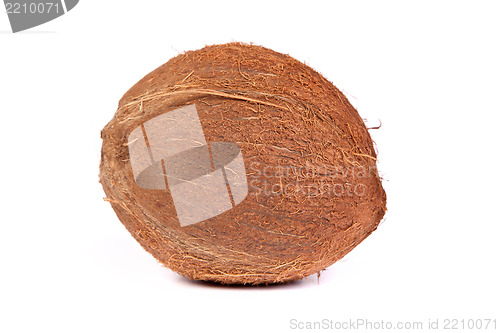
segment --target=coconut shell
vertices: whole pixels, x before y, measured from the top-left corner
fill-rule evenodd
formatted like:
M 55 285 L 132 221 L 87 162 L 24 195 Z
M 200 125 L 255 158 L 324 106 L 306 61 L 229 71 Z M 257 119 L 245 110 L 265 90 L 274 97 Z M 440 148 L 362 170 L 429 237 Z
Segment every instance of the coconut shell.
M 102 131 L 102 157 L 100 167 L 100 180 L 108 201 L 125 227 L 144 249 L 169 268 L 187 278 L 229 284 L 270 284 L 296 280 L 321 271 L 343 257 L 376 229 L 386 210 L 386 197 L 376 168 L 376 155 L 370 135 L 360 116 L 341 91 L 316 71 L 289 56 L 260 46 L 232 43 L 212 46 L 180 54 L 144 77 L 122 97 L 115 115 Z M 179 114 L 186 110 L 199 117 L 198 125 L 187 125 L 180 120 L 175 128 L 165 125 L 165 135 L 173 131 L 182 136 L 182 128 L 193 128 L 199 137 L 200 129 L 206 141 L 183 159 L 177 159 L 186 152 L 156 160 L 151 154 L 151 165 L 156 163 L 155 175 L 165 178 L 164 184 L 148 185 L 136 174 L 139 158 L 133 147 L 140 141 L 151 151 L 153 145 L 168 142 L 146 136 L 149 124 L 156 124 L 156 130 L 162 133 L 161 117 Z M 182 207 L 172 174 L 168 174 L 165 165 L 180 163 L 176 170 L 181 173 L 196 173 L 191 167 L 198 164 L 198 150 L 210 153 L 211 167 L 192 177 L 178 182 L 201 189 L 197 193 L 190 187 L 181 199 L 184 203 L 194 205 L 192 210 Z M 218 193 L 195 186 L 202 173 L 225 176 L 225 184 Z M 239 163 L 239 181 L 228 179 L 235 170 L 228 167 L 230 159 L 217 162 L 215 147 L 233 149 L 230 158 Z M 187 217 L 192 212 L 210 210 L 214 207 L 227 207 L 201 218 Z M 192 132 L 186 134 L 187 140 L 195 141 Z M 229 196 L 230 207 L 223 206 Z

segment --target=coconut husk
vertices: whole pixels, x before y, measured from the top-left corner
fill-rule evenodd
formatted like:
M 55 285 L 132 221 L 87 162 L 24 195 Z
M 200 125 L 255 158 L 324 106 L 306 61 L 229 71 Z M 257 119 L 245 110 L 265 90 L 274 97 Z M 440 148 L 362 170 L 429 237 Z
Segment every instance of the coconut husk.
M 187 278 L 229 284 L 272 284 L 296 280 L 321 271 L 343 257 L 376 229 L 386 210 L 386 196 L 381 184 L 376 165 L 377 158 L 370 135 L 362 119 L 341 91 L 316 71 L 287 55 L 259 46 L 230 42 L 180 54 L 144 77 L 122 97 L 115 115 L 102 131 L 102 157 L 100 167 L 100 180 L 106 196 L 121 222 L 144 249 L 169 268 Z M 131 133 L 148 121 L 172 111 L 195 105 L 207 142 L 228 142 L 238 145 L 244 160 L 248 189 L 246 197 L 231 209 L 200 222 L 182 226 L 168 182 L 162 189 L 140 187 L 131 165 L 130 142 Z

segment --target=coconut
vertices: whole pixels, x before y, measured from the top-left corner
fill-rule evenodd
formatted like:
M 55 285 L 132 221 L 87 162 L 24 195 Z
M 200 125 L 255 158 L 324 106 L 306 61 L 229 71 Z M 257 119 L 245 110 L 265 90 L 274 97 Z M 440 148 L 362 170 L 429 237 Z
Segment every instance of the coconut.
M 167 267 L 187 278 L 227 284 L 269 284 L 294 281 L 319 272 L 343 257 L 376 229 L 386 211 L 386 197 L 377 170 L 377 158 L 370 135 L 362 119 L 341 91 L 316 71 L 289 56 L 260 46 L 230 42 L 180 54 L 144 77 L 122 97 L 115 115 L 102 131 L 102 154 L 100 166 L 100 180 L 108 201 L 126 228 L 142 247 Z

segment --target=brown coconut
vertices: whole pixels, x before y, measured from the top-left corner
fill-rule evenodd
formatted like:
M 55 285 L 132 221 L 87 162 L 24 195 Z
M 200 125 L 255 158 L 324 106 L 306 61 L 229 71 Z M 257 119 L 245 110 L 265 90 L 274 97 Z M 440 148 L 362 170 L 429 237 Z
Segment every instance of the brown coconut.
M 229 284 L 270 284 L 296 280 L 321 271 L 343 257 L 376 229 L 386 210 L 386 197 L 376 168 L 376 155 L 370 135 L 358 113 L 339 89 L 311 68 L 287 55 L 259 46 L 230 42 L 180 54 L 144 77 L 124 95 L 113 118 L 102 131 L 102 158 L 100 166 L 100 180 L 108 200 L 125 227 L 144 249 L 169 268 L 187 278 Z M 174 110 L 195 105 L 207 142 L 232 142 L 241 148 L 249 191 L 243 201 L 218 215 L 190 225 L 182 226 L 167 181 L 164 189 L 150 189 L 139 186 L 132 170 L 129 146 L 130 134 L 147 121 Z

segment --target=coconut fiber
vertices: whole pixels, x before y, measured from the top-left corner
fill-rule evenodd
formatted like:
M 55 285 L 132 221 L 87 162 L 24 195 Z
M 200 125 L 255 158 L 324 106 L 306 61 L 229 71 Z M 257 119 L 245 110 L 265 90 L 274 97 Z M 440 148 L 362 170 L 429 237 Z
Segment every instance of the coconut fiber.
M 376 167 L 377 158 L 371 137 L 363 121 L 343 93 L 316 71 L 289 56 L 263 47 L 238 43 L 210 46 L 178 55 L 143 78 L 122 97 L 115 115 L 102 131 L 102 154 L 100 166 L 100 180 L 108 201 L 125 227 L 144 249 L 169 268 L 187 278 L 229 284 L 271 284 L 296 280 L 321 271 L 343 257 L 376 229 L 386 210 L 386 197 Z

